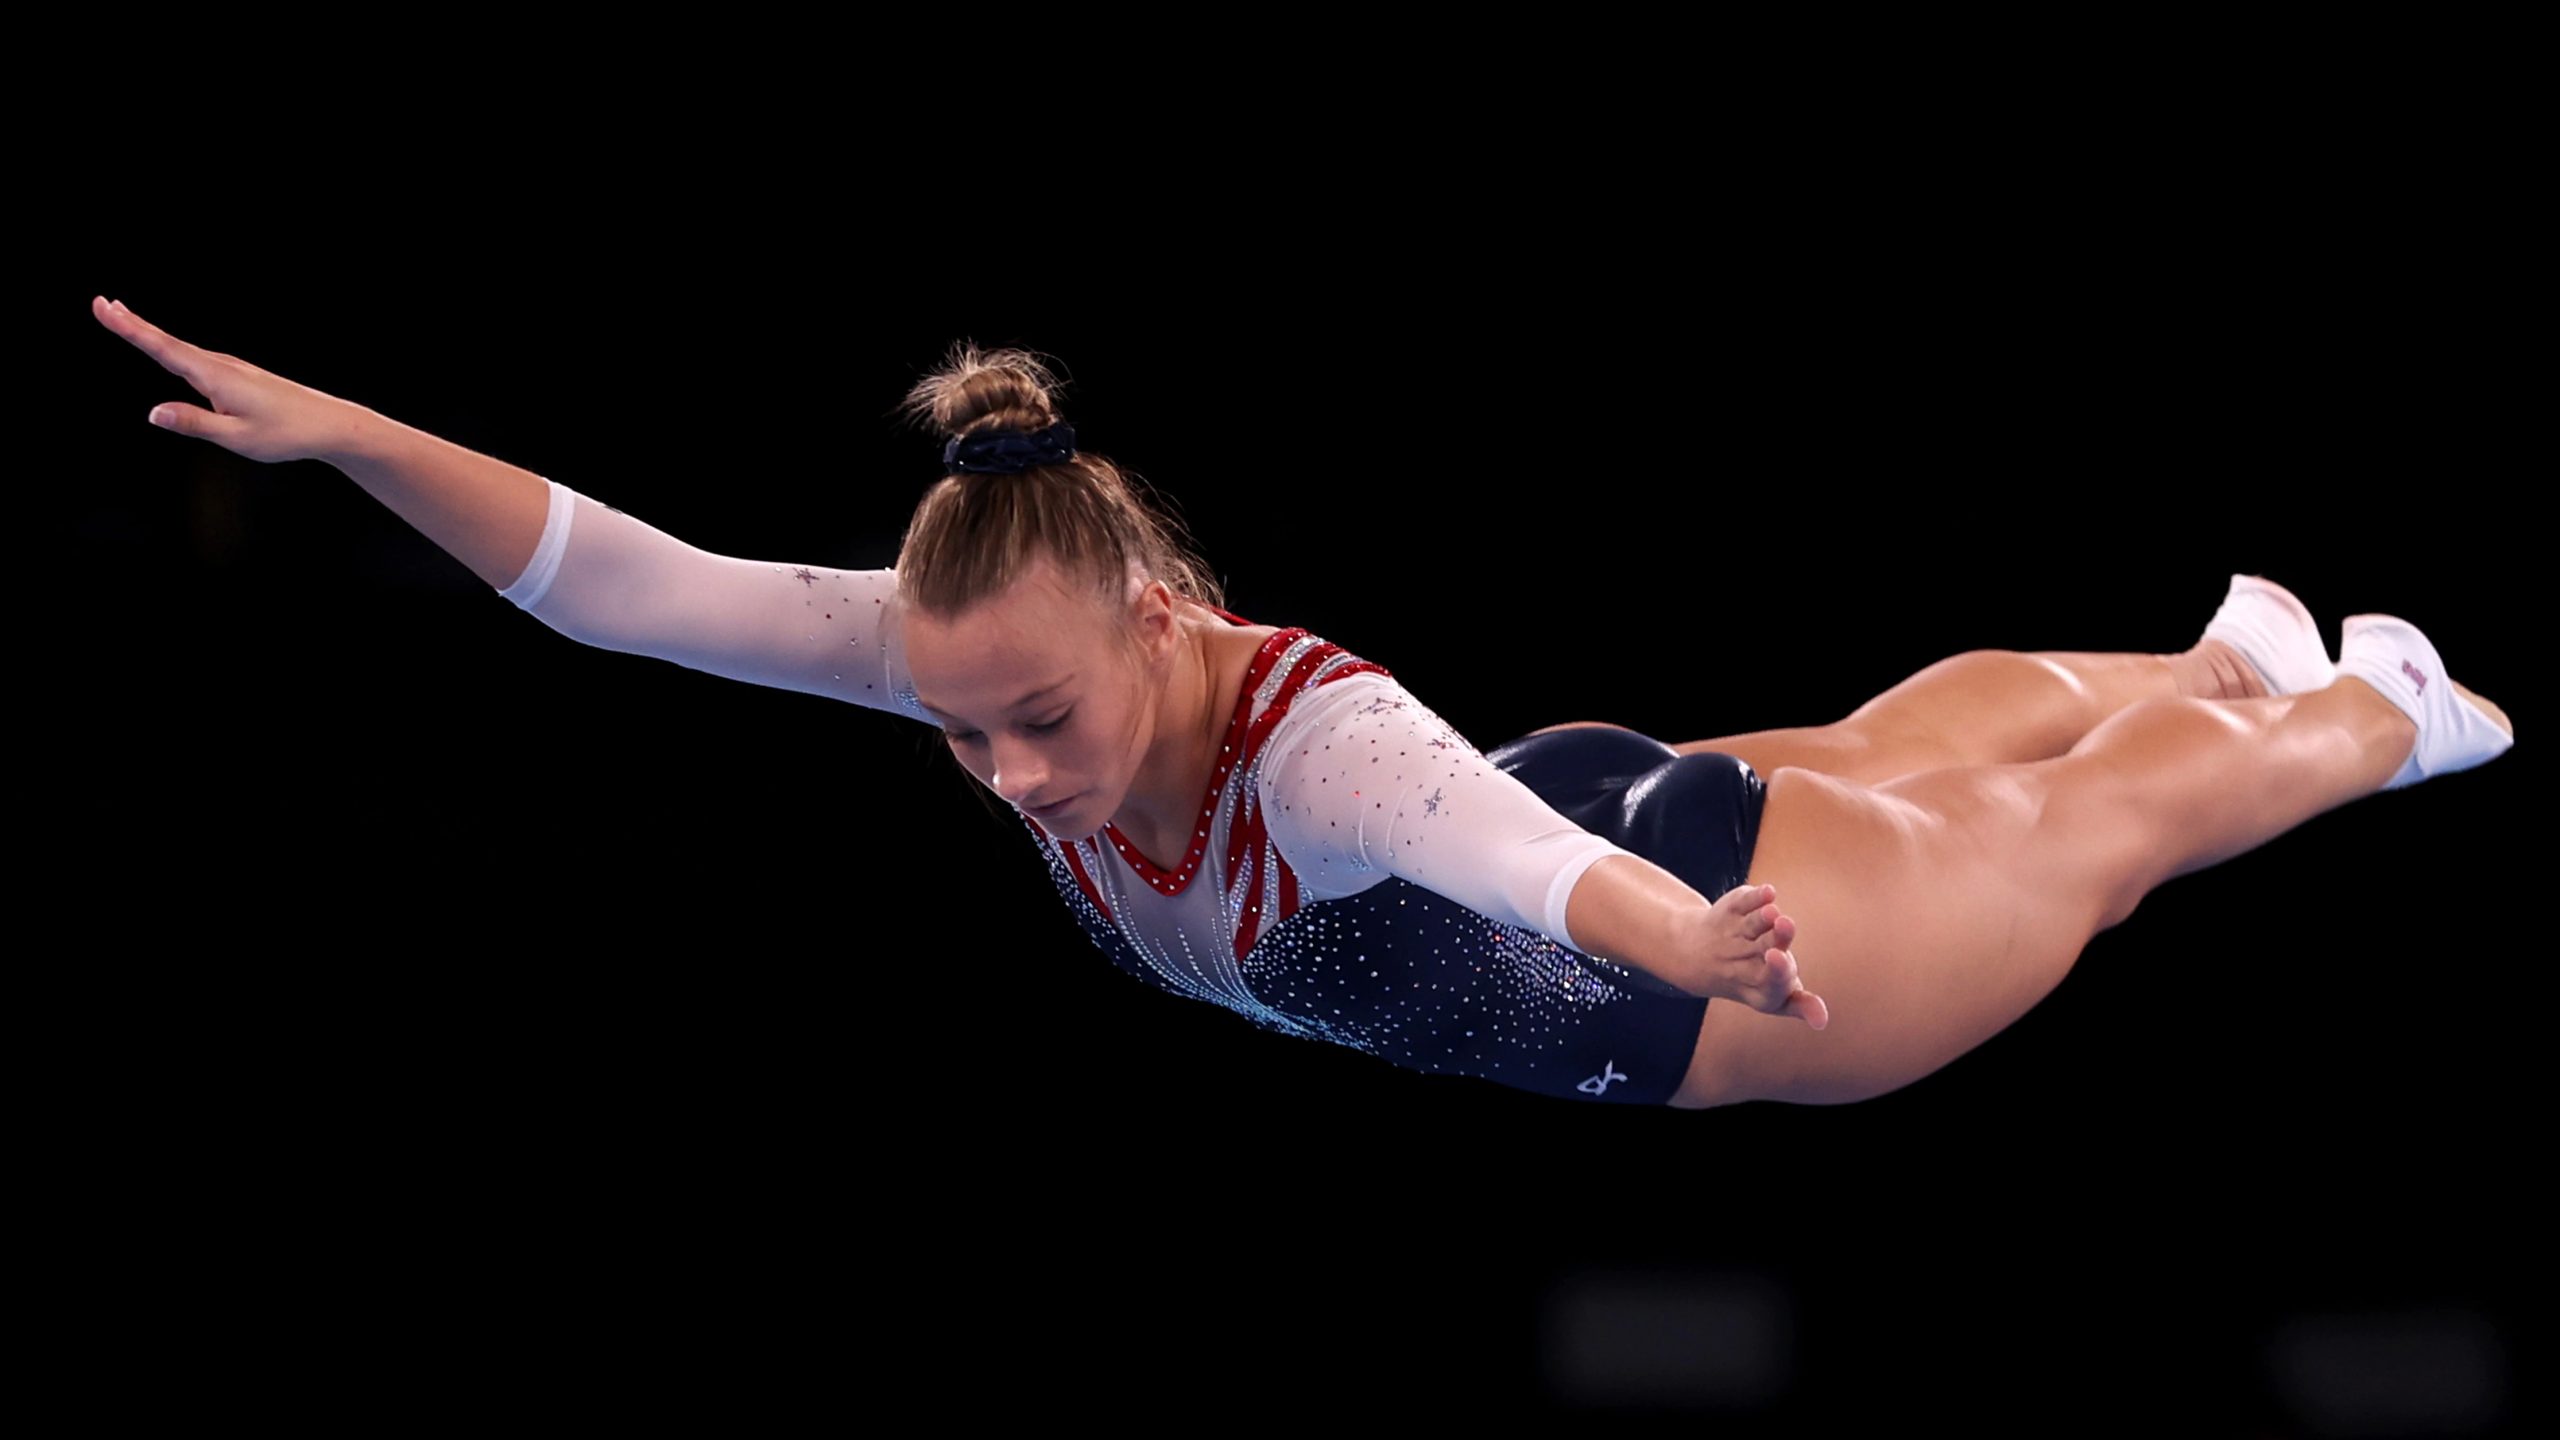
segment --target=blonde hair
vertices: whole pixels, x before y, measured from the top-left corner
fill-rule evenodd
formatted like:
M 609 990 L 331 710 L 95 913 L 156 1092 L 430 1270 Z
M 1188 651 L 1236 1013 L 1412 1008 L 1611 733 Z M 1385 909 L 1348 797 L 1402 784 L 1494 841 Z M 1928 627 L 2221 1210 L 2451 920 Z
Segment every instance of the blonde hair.
M 1082 448 L 1065 460 L 1012 473 L 949 472 L 924 493 L 912 515 L 894 565 L 902 604 L 944 621 L 1005 590 L 1045 553 L 1072 582 L 1088 587 L 1127 641 L 1124 603 L 1133 570 L 1199 603 L 1224 608 L 1223 590 L 1170 510 L 1157 506 L 1142 479 L 1104 456 Z M 1037 354 L 1020 348 L 984 349 L 962 339 L 941 364 L 910 389 L 899 409 L 946 440 L 988 430 L 1041 430 L 1065 418 L 1058 398 L 1064 387 Z

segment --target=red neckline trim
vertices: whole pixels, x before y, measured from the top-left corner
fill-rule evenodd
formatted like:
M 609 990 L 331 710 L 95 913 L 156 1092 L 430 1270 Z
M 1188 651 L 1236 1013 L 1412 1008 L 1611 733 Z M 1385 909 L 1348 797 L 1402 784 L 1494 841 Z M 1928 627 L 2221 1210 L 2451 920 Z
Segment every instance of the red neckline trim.
M 1118 851 L 1151 887 L 1166 895 L 1179 895 L 1197 873 L 1206 849 L 1209 827 L 1231 768 L 1240 761 L 1250 716 L 1251 700 L 1278 659 L 1293 641 L 1309 633 L 1303 626 L 1280 628 L 1260 646 L 1240 686 L 1219 761 L 1206 784 L 1194 836 L 1179 867 L 1170 870 L 1151 861 L 1116 825 L 1106 821 L 1104 828 Z M 1217 613 L 1241 627 L 1251 623 L 1221 608 Z

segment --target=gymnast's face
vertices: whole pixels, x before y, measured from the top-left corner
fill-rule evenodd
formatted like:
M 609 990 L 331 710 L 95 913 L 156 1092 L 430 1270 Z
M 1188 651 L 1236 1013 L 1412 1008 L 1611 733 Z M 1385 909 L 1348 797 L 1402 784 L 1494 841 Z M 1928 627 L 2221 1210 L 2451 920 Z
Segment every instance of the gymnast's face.
M 902 619 L 907 663 L 918 699 L 944 732 L 953 754 L 973 776 L 1055 836 L 1079 838 L 1099 830 L 1120 807 L 1151 745 L 1177 633 L 1168 589 L 1157 581 L 1135 591 L 1127 618 L 1109 615 L 1087 588 L 1070 583 L 1045 555 L 1006 591 L 945 623 L 911 610 Z M 1136 625 L 1136 655 L 1111 627 Z

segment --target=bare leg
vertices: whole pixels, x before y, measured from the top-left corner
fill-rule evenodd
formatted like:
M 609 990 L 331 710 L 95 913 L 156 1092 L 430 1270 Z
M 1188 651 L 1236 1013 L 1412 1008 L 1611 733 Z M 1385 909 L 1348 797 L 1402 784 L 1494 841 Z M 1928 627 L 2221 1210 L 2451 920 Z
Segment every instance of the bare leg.
M 1836 1104 L 1878 1096 L 1929 1074 L 2009 1025 L 2062 981 L 2090 937 L 2123 921 L 2154 887 L 2251 849 L 2325 811 L 2378 791 L 2412 752 L 2417 727 L 2369 685 L 2345 676 L 2321 692 L 2223 701 L 2171 697 L 2137 702 L 2102 722 L 2062 756 L 2027 763 L 1941 768 L 1870 787 L 1793 767 L 1774 772 L 1747 883 L 1770 883 L 1799 930 L 1794 950 L 1807 985 L 1827 1001 L 1831 1021 L 1823 1032 L 1723 1000 L 1711 1001 L 1689 1076 L 1672 1104 L 1687 1109 L 1754 1099 Z
M 2243 698 L 2265 695 L 2264 682 L 2229 646 L 2211 639 L 2181 654 L 1971 651 L 1934 663 L 1830 725 L 1774 729 L 1673 744 L 1679 754 L 1713 751 L 1737 755 L 1764 776 L 1792 765 L 1868 784 L 1949 766 L 2020 763 L 2059 756 L 2116 713 L 2141 700 L 2164 697 Z

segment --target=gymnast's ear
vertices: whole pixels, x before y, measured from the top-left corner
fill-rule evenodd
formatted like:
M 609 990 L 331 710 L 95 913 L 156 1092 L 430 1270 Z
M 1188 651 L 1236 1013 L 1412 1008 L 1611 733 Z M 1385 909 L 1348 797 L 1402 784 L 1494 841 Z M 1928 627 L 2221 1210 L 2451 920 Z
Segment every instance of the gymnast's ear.
M 1131 564 L 1126 591 L 1126 607 L 1117 634 L 1129 659 L 1143 668 L 1168 661 L 1182 633 L 1174 593 L 1164 580 L 1147 576 L 1141 566 Z

